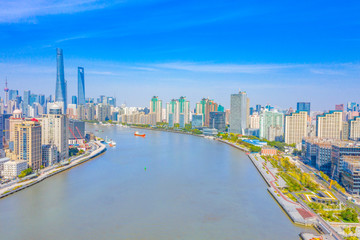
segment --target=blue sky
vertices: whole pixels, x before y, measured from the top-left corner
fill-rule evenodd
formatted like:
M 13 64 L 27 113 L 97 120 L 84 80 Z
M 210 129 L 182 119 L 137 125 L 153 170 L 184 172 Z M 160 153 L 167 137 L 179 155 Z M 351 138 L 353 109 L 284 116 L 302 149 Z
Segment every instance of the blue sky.
M 0 76 L 1 82 L 7 76 L 10 89 L 31 90 L 36 93 L 53 94 L 55 90 L 56 68 L 56 46 L 64 49 L 65 67 L 65 76 L 68 82 L 68 92 L 69 98 L 76 93 L 77 66 L 85 67 L 86 95 L 94 98 L 100 94 L 115 95 L 120 103 L 126 101 L 128 105 L 147 106 L 152 95 L 157 95 L 165 101 L 184 95 L 194 104 L 203 97 L 209 97 L 228 107 L 231 95 L 240 89 L 247 91 L 252 105 L 269 103 L 282 108 L 294 107 L 297 101 L 311 101 L 314 110 L 332 109 L 336 103 L 359 101 L 360 63 L 360 1 L 222 1 L 200 0 L 196 1 L 140 0 L 105 1 L 87 0 L 67 0 L 63 1 L 47 0 L 1 0 L 0 5 Z

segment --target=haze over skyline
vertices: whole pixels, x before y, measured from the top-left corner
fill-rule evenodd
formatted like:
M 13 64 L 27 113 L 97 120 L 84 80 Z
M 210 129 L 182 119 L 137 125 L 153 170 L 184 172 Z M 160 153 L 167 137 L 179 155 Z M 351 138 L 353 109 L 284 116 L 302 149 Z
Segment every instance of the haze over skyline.
M 359 58 L 360 50 L 359 16 L 360 4 L 355 1 L 342 2 L 338 1 L 312 1 L 292 2 L 280 1 L 273 3 L 266 1 L 253 1 L 249 3 L 241 1 L 155 1 L 105 1 L 83 0 L 66 1 L 60 4 L 56 1 L 33 1 L 30 6 L 25 0 L 12 1 L 1 1 L 0 6 L 0 60 L 1 81 L 3 86 L 7 75 L 10 89 L 29 90 L 37 93 L 54 94 L 56 77 L 56 47 L 62 48 L 64 53 L 65 77 L 68 83 L 68 99 L 77 92 L 77 66 L 85 67 L 86 98 L 101 95 L 116 95 L 119 104 L 125 101 L 131 106 L 147 106 L 151 96 L 157 95 L 165 101 L 185 95 L 193 105 L 203 97 L 209 97 L 229 108 L 230 95 L 239 89 L 247 91 L 252 105 L 269 103 L 282 108 L 295 107 L 297 101 L 311 101 L 313 110 L 333 109 L 335 104 L 358 101 L 360 66 Z

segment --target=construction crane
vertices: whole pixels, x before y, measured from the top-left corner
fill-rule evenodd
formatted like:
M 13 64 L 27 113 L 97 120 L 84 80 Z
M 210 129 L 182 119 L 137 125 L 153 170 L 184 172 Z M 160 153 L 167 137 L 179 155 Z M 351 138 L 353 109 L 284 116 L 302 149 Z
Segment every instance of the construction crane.
M 331 177 L 330 182 L 329 189 L 333 188 L 332 187 L 333 181 L 335 180 L 333 180 L 336 167 L 337 166 L 334 166 Z
M 75 135 L 71 128 L 69 126 L 69 129 L 71 133 L 76 140 L 76 141 L 79 145 L 79 140 L 78 139 Z

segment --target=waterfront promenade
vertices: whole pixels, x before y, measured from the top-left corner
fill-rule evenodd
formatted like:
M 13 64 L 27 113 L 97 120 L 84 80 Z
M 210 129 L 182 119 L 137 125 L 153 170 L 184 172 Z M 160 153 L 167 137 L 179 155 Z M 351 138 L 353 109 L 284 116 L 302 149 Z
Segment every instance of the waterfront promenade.
M 91 147 L 89 151 L 86 152 L 82 155 L 75 157 L 70 160 L 69 164 L 65 165 L 57 165 L 41 170 L 39 176 L 35 178 L 22 180 L 15 183 L 5 185 L 1 187 L 0 192 L 0 199 L 9 196 L 9 195 L 22 190 L 40 182 L 47 178 L 74 167 L 87 161 L 103 153 L 106 149 L 105 145 L 98 141 L 94 141 L 89 143 Z

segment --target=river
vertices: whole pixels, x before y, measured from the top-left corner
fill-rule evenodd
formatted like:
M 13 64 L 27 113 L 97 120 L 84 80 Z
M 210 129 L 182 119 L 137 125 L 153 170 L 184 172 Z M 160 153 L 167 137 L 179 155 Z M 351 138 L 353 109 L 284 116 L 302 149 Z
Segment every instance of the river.
M 294 225 L 266 190 L 267 186 L 247 156 L 241 151 L 222 143 L 198 137 L 174 133 L 144 130 L 147 138 L 133 137 L 134 130 L 114 126 L 110 127 L 87 125 L 87 129 L 102 137 L 108 136 L 117 142 L 117 146 L 109 149 L 104 155 L 65 172 L 59 174 L 31 187 L 0 200 L 0 239 L 8 240 L 29 239 L 147 239 L 151 240 L 186 239 L 277 239 L 299 239 L 298 234 L 303 231 L 315 232 L 311 229 L 305 229 Z M 95 132 L 98 128 L 105 132 Z

